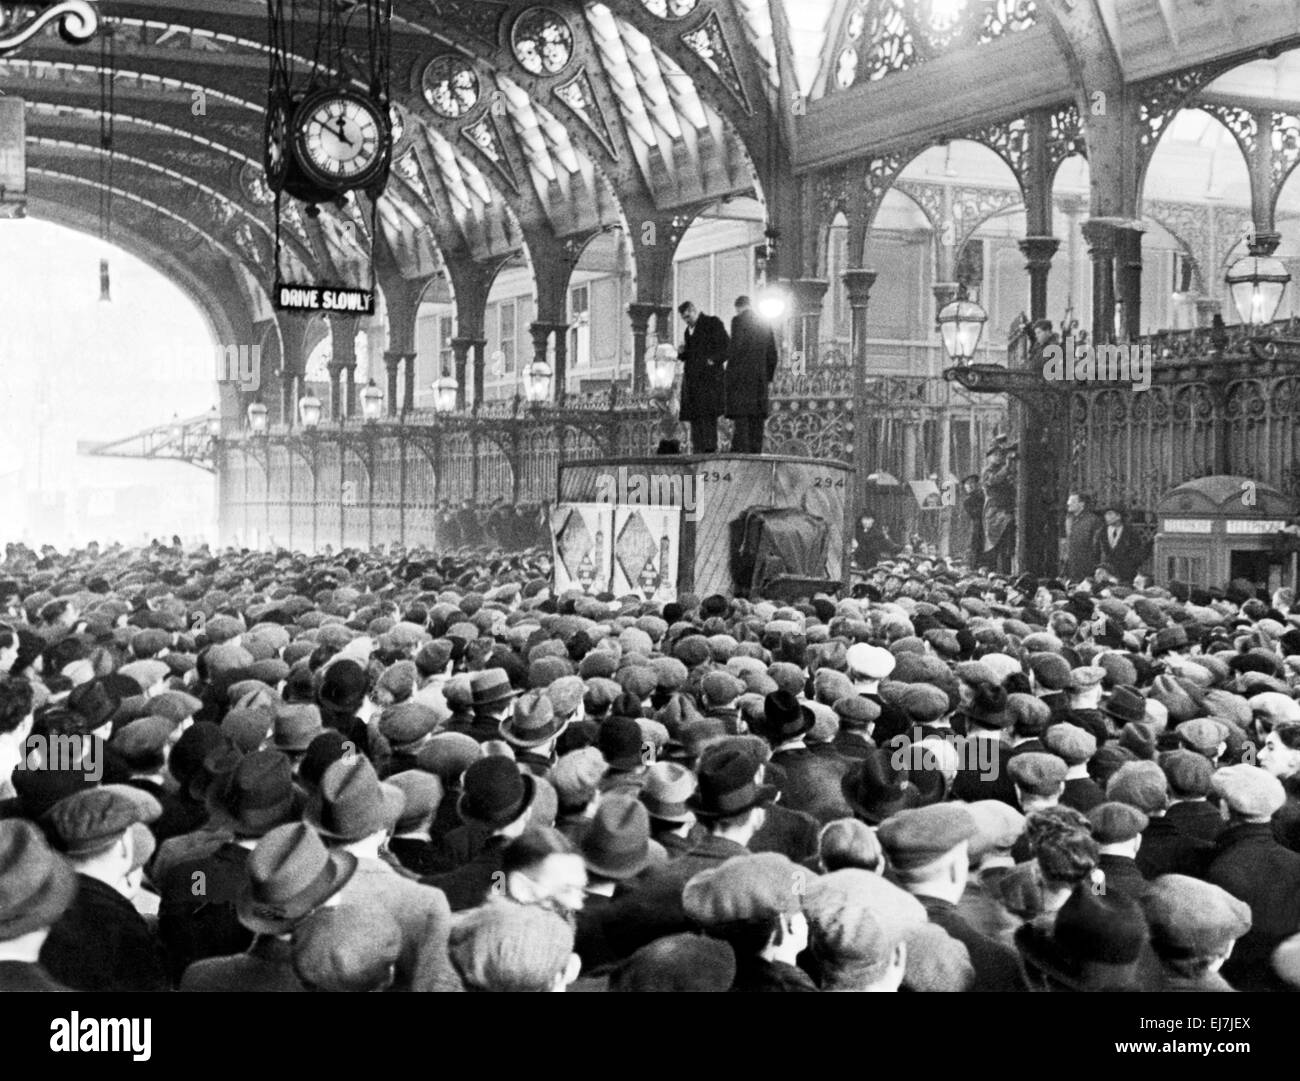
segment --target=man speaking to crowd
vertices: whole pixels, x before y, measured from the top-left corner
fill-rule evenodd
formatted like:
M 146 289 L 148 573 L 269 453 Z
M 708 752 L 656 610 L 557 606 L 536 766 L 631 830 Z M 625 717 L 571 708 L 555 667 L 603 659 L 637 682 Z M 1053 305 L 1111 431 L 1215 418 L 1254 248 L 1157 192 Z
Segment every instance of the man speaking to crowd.
M 730 450 L 734 453 L 762 454 L 765 422 L 769 406 L 768 387 L 775 374 L 778 358 L 776 342 L 771 328 L 751 309 L 749 297 L 741 296 L 735 300 L 736 313 L 731 326 L 731 343 L 725 375 L 726 415 L 733 420 L 734 428 Z

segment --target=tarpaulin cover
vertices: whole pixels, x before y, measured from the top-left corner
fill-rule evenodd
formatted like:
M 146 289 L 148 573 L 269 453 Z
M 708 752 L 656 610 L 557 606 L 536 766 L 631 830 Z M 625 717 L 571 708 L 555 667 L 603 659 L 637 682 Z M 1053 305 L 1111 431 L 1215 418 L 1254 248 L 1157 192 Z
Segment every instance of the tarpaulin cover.
M 824 519 L 795 508 L 750 508 L 732 523 L 732 568 L 737 590 L 761 594 L 768 583 L 781 575 L 823 579 L 827 574 L 829 528 Z

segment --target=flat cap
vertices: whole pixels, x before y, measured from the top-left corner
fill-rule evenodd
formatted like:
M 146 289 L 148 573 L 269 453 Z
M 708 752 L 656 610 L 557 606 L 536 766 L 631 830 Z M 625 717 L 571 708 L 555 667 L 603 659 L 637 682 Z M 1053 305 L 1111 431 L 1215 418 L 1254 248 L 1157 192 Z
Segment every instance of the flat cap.
M 610 974 L 609 989 L 613 992 L 706 992 L 717 993 L 730 991 L 736 975 L 736 960 L 733 948 L 727 942 L 701 935 L 683 933 L 660 938 L 636 951 Z
M 163 752 L 176 729 L 171 721 L 162 717 L 150 716 L 132 721 L 119 730 L 110 741 L 110 746 L 123 757 L 130 766 L 137 768 L 147 768 L 152 765 L 161 766 Z
M 1253 717 L 1270 726 L 1283 722 L 1293 722 L 1300 723 L 1300 703 L 1290 696 L 1276 691 L 1266 691 L 1254 695 L 1247 700 Z
M 458 732 L 444 732 L 436 734 L 419 750 L 416 760 L 419 768 L 439 776 L 447 787 L 458 786 L 461 775 L 475 762 L 483 757 L 482 745 L 466 734 Z
M 1250 906 L 1218 886 L 1186 875 L 1170 874 L 1160 876 L 1151 882 L 1141 902 L 1152 933 L 1152 945 L 1159 956 L 1174 960 L 1208 957 L 1223 953 L 1229 945 L 1252 927 Z
M 854 694 L 837 700 L 831 705 L 840 718 L 842 728 L 849 730 L 860 730 L 878 721 L 882 711 L 880 704 L 871 699 Z
M 385 782 L 401 790 L 405 797 L 405 804 L 393 830 L 396 835 L 416 828 L 426 820 L 435 815 L 443 799 L 445 788 L 437 775 L 420 769 L 406 770 L 390 775 Z
M 89 857 L 108 850 L 136 823 L 150 824 L 162 815 L 162 806 L 151 794 L 130 786 L 111 784 L 79 791 L 65 797 L 47 811 L 44 819 L 55 847 L 72 858 Z
M 1092 665 L 1078 667 L 1071 670 L 1070 677 L 1069 690 L 1080 691 L 1099 686 L 1106 676 L 1106 670 L 1098 665 Z
M 940 804 L 900 811 L 884 821 L 878 829 L 878 836 L 893 866 L 900 869 L 920 867 L 937 860 L 964 842 L 974 837 L 977 831 L 977 822 L 964 807 L 954 804 Z
M 1177 798 L 1188 799 L 1199 799 L 1209 795 L 1212 787 L 1213 766 L 1204 755 L 1189 750 L 1175 750 L 1159 756 L 1159 764 L 1167 779 L 1169 791 Z
M 1168 788 L 1165 773 L 1159 765 L 1152 761 L 1125 762 L 1112 774 L 1106 783 L 1105 790 L 1107 800 L 1126 804 L 1148 815 L 1164 810 L 1168 802 Z
M 896 663 L 896 657 L 887 649 L 859 642 L 850 647 L 846 652 L 845 664 L 849 675 L 866 680 L 878 680 L 886 678 L 892 673 Z
M 1008 760 L 1007 769 L 1014 782 L 1021 788 L 1035 795 L 1045 796 L 1053 793 L 1064 784 L 1068 768 L 1064 760 L 1053 754 L 1038 752 L 1024 752 L 1013 756 Z
M 1059 723 L 1047 729 L 1042 739 L 1048 750 L 1062 759 L 1070 766 L 1079 765 L 1087 762 L 1097 748 L 1097 742 L 1094 735 L 1081 727 L 1068 723 Z
M 1218 769 L 1212 776 L 1212 791 L 1224 801 L 1232 812 L 1244 817 L 1261 819 L 1271 817 L 1286 801 L 1285 791 L 1280 781 L 1260 767 L 1244 764 L 1239 764 Z
M 551 683 L 546 689 L 545 694 L 550 699 L 555 715 L 562 717 L 567 717 L 574 714 L 582 707 L 587 688 L 582 678 L 575 675 L 565 675 Z
M 950 703 L 947 694 L 935 686 L 924 683 L 906 685 L 902 693 L 898 704 L 913 724 L 928 724 L 940 719 L 949 711 Z
M 1094 837 L 1100 845 L 1127 842 L 1137 836 L 1147 827 L 1149 820 L 1146 814 L 1129 804 L 1115 801 L 1109 801 L 1097 805 L 1088 812 L 1087 817 L 1092 827 Z
M 706 705 L 717 706 L 728 704 L 745 692 L 744 684 L 730 673 L 723 670 L 718 670 L 707 673 L 701 682 L 702 693 Z
M 570 752 L 560 757 L 551 768 L 547 776 L 557 793 L 561 813 L 567 813 L 584 807 L 598 794 L 600 782 L 608 768 L 606 760 L 600 750 L 593 746 L 588 746 Z
M 179 691 L 166 691 L 149 700 L 146 706 L 150 715 L 164 718 L 177 726 L 192 717 L 202 709 L 202 702 L 193 696 Z
M 972 864 L 990 852 L 1009 851 L 1024 832 L 1025 817 L 1022 813 L 1001 800 L 990 800 L 973 801 L 966 808 L 976 823 L 976 833 L 970 838 L 970 852 Z
M 771 917 L 801 911 L 804 893 L 814 874 L 779 853 L 769 852 L 732 857 L 716 867 L 702 871 L 687 882 L 682 894 L 683 909 L 690 919 L 703 926 L 710 926 Z
M 767 674 L 777 685 L 778 689 L 786 691 L 793 695 L 798 696 L 802 694 L 806 683 L 806 673 L 800 666 L 784 661 L 772 663 L 767 669 Z
M 378 730 L 393 746 L 399 747 L 416 742 L 433 731 L 438 725 L 440 718 L 438 712 L 430 706 L 418 701 L 409 700 L 386 706 L 379 717 Z
M 1071 669 L 1068 661 L 1061 655 L 1054 653 L 1035 653 L 1028 660 L 1029 667 L 1039 685 L 1048 690 L 1059 691 L 1067 689 L 1070 683 Z
M 1217 757 L 1220 745 L 1227 742 L 1229 734 L 1228 728 L 1221 722 L 1210 718 L 1198 718 L 1180 723 L 1174 731 L 1181 743 L 1186 747 L 1209 758 Z

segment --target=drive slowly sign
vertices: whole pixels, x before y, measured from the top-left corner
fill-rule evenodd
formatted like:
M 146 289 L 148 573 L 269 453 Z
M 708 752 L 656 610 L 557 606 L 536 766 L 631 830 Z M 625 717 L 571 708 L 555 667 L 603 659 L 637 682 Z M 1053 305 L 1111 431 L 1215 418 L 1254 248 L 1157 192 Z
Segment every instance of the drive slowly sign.
M 363 315 L 373 315 L 375 311 L 374 291 L 368 289 L 311 285 L 292 285 L 277 283 L 275 287 L 275 304 L 278 310 L 309 312 L 321 311 Z

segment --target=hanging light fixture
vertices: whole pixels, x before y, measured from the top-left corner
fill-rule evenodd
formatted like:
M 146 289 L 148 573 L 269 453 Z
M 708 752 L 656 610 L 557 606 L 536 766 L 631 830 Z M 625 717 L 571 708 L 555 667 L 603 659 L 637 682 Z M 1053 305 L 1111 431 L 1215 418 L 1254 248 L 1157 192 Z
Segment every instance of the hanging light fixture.
M 212 407 L 207 415 L 206 421 L 207 429 L 209 436 L 215 439 L 220 437 L 222 433 L 222 418 L 216 406 Z
M 179 442 L 183 440 L 184 434 L 184 428 L 179 419 L 178 414 L 174 414 L 169 430 L 169 435 L 173 442 Z
M 308 429 L 314 429 L 319 425 L 322 414 L 322 403 L 318 397 L 309 392 L 300 399 L 298 404 L 299 412 L 299 418 L 303 426 Z
M 676 377 L 678 362 L 677 350 L 672 344 L 662 343 L 656 346 L 649 358 L 647 373 L 649 385 L 652 394 L 663 396 L 670 394 Z
M 266 405 L 259 401 L 255 401 L 248 406 L 247 417 L 250 429 L 255 434 L 262 434 L 266 432 L 268 419 L 268 410 Z
M 987 321 L 987 314 L 979 304 L 962 297 L 951 302 L 938 313 L 937 319 L 944 347 L 951 360 L 958 364 L 969 363 L 974 356 L 981 337 L 984 325 Z
M 1225 279 L 1242 322 L 1255 327 L 1262 327 L 1272 322 L 1291 277 L 1282 261 L 1271 256 L 1249 254 L 1236 261 L 1227 271 Z
M 366 422 L 371 423 L 377 422 L 380 418 L 384 402 L 384 393 L 371 378 L 361 393 L 361 399 L 363 416 Z
M 444 414 L 453 412 L 456 407 L 457 394 L 459 387 L 458 380 L 448 375 L 444 375 L 432 384 L 434 395 L 434 408 L 436 412 Z
M 538 405 L 550 401 L 552 372 L 551 366 L 546 361 L 535 361 L 524 368 L 523 375 L 526 398 L 530 404 Z
M 764 319 L 771 322 L 776 322 L 783 318 L 789 308 L 789 298 L 785 290 L 777 286 L 773 285 L 764 287 L 759 293 L 755 305 L 759 315 Z

